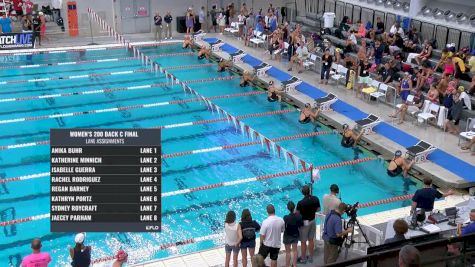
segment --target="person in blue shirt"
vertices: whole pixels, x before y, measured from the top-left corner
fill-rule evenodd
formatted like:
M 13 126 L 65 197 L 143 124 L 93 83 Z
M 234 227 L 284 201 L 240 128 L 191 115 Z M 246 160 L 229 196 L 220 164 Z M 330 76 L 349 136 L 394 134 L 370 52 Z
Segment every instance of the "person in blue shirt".
M 1 28 L 0 33 L 11 33 L 13 28 L 13 23 L 11 19 L 7 17 L 5 13 L 4 13 L 2 17 L 0 19 L 0 26 Z
M 339 247 L 343 244 L 344 237 L 354 229 L 348 228 L 345 230 L 342 229 L 342 221 L 341 216 L 345 211 L 347 209 L 347 205 L 344 203 L 340 203 L 337 209 L 333 210 L 326 216 L 325 220 L 323 236 L 324 244 L 324 264 L 334 263 L 338 258 L 339 251 Z
M 463 236 L 475 233 L 475 209 L 472 209 L 470 213 L 470 221 L 472 222 L 465 227 L 464 227 L 461 233 L 462 237 Z

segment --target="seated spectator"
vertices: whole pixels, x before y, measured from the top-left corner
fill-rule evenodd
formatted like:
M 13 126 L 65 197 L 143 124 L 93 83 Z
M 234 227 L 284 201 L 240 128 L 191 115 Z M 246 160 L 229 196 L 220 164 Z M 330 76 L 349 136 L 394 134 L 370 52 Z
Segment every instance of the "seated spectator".
M 425 97 L 422 93 L 422 90 L 418 89 L 416 89 L 414 96 L 414 98 L 412 102 L 406 101 L 401 106 L 396 112 L 390 115 L 390 117 L 396 118 L 400 114 L 400 118 L 398 124 L 402 124 L 404 121 L 406 114 L 407 111 L 413 112 L 417 112 L 420 111 L 424 104 Z
M 249 85 L 249 84 L 253 82 L 254 78 L 250 71 L 246 70 L 245 70 L 241 79 L 240 85 L 241 87 L 245 87 Z
M 296 53 L 291 59 L 289 63 L 289 67 L 288 71 L 292 71 L 292 68 L 293 64 L 298 64 L 296 65 L 300 68 L 299 69 L 298 73 L 302 73 L 304 68 L 303 64 L 307 58 L 309 53 L 307 48 L 302 41 L 300 44 L 298 44 L 298 49 L 297 47 Z
M 279 90 L 275 87 L 274 82 L 271 80 L 267 89 L 268 93 L 268 95 L 267 100 L 270 102 L 274 102 L 278 100 L 280 102 L 281 102 L 282 96 L 280 95 L 284 92 L 280 90 Z
M 402 51 L 402 49 L 404 46 L 404 41 L 400 35 L 399 34 L 395 34 L 393 38 L 392 37 L 392 41 L 389 45 L 389 49 L 390 55 L 394 55 L 397 52 Z
M 39 239 L 33 239 L 31 243 L 32 254 L 25 256 L 22 261 L 21 264 L 22 267 L 46 267 L 51 261 L 51 256 L 46 252 L 41 252 L 41 246 L 42 248 L 41 240 Z
M 427 41 L 426 41 L 423 47 L 423 49 L 421 53 L 417 56 L 416 55 L 415 59 L 418 65 L 420 65 L 424 62 L 428 60 L 432 55 L 432 45 Z
M 471 52 L 471 56 L 469 58 L 468 63 L 468 67 L 472 76 L 472 79 L 475 75 L 475 49 Z
M 399 241 L 406 240 L 405 234 L 408 232 L 409 227 L 407 222 L 403 219 L 398 219 L 394 222 L 393 227 L 395 233 L 394 237 L 390 238 L 387 238 L 384 243 L 386 244 Z
M 404 54 L 404 58 L 407 59 L 407 56 L 411 53 L 415 53 L 417 49 L 417 45 L 412 41 L 410 40 L 406 40 L 402 49 L 402 50 Z
M 452 56 L 452 52 L 450 52 L 447 48 L 443 48 L 442 50 L 441 57 L 438 62 L 434 68 L 434 71 L 437 71 L 439 67 L 443 65 L 444 64 L 446 64 L 446 60 L 447 58 Z
M 400 23 L 399 22 L 395 22 L 395 23 L 390 29 L 389 33 L 391 33 L 395 35 L 397 32 L 403 39 L 404 37 L 404 31 L 400 25 Z
M 465 92 L 465 90 L 464 86 L 460 86 L 458 87 L 458 91 L 460 94 L 460 98 L 462 101 L 464 105 L 463 105 L 465 109 L 471 110 L 472 108 L 471 103 L 471 99 L 469 95 Z
M 345 53 L 350 53 L 354 51 L 354 48 L 357 44 L 357 39 L 355 33 L 355 31 L 351 31 L 349 36 L 348 37 L 346 41 L 345 49 Z
M 358 20 L 357 25 L 357 36 L 361 38 L 365 38 L 366 34 L 366 29 L 364 25 L 361 20 Z
M 251 40 L 254 36 L 254 28 L 251 26 L 250 26 L 245 33 L 244 38 L 244 44 L 245 46 L 249 46 L 250 42 L 250 38 Z
M 442 102 L 443 96 L 445 95 L 448 85 L 449 76 L 443 75 L 437 85 L 436 88 L 438 90 L 439 94 L 439 102 L 443 103 Z
M 306 124 L 310 122 L 314 122 L 317 120 L 320 110 L 321 109 L 316 109 L 316 111 L 314 111 L 311 107 L 310 103 L 306 103 L 304 107 L 301 111 L 299 117 L 299 122 L 302 124 Z
M 405 245 L 400 249 L 399 253 L 398 266 L 401 267 L 419 267 L 421 266 L 420 261 L 420 252 L 414 246 L 410 245 Z
M 341 48 L 335 48 L 335 53 L 334 51 L 335 59 L 335 63 L 338 64 L 342 64 L 342 62 L 344 58 L 343 52 Z
M 421 53 L 413 52 L 415 53 L 410 53 L 408 54 L 406 59 L 406 63 L 410 63 L 411 64 L 413 59 L 421 55 Z M 429 43 L 427 42 L 429 41 L 425 40 L 423 46 L 424 47 Z
M 468 75 L 464 72 L 466 72 L 465 63 L 459 56 L 453 56 L 452 59 L 455 69 L 455 73 L 454 75 L 456 79 L 469 80 Z
M 453 103 L 449 109 L 447 115 L 448 113 L 447 118 L 445 122 L 445 126 L 444 129 L 453 134 L 458 134 L 459 130 L 458 126 L 461 116 L 463 108 L 463 101 L 461 101 L 459 92 L 456 92 L 453 96 Z
M 422 87 L 425 86 L 430 87 L 430 86 L 434 80 L 433 71 L 427 61 L 423 65 L 422 71 L 419 73 L 418 78 L 416 85 L 416 89 L 421 89 L 422 91 Z
M 453 95 L 455 94 L 456 90 L 455 88 L 457 84 L 456 83 L 455 81 L 450 81 L 448 84 L 447 88 L 443 96 L 443 100 L 441 102 L 446 108 L 450 108 L 453 104 Z
M 272 55 L 273 55 L 275 51 L 282 49 L 283 47 L 281 48 L 281 44 L 283 46 L 283 42 L 279 42 L 279 39 L 275 38 L 271 41 L 271 43 L 268 48 L 269 54 L 270 56 L 269 60 L 272 60 Z
M 406 101 L 407 97 L 413 89 L 413 82 L 409 73 L 407 72 L 405 72 L 397 88 L 397 92 L 400 96 L 403 101 Z
M 388 84 L 392 82 L 393 81 L 394 71 L 391 67 L 389 62 L 384 63 L 384 67 L 380 69 L 378 79 L 378 81 Z
M 440 102 L 439 96 L 439 92 L 435 86 L 435 83 L 431 84 L 430 88 L 427 94 L 427 96 L 428 100 L 432 102 L 432 103 L 439 104 Z
M 412 26 L 408 33 L 408 40 L 414 43 L 414 44 L 418 44 L 421 43 L 422 38 L 421 34 L 417 29 L 415 26 Z
M 377 35 L 382 34 L 383 34 L 385 30 L 385 26 L 381 19 L 381 17 L 377 17 L 376 20 L 376 33 Z
M 455 73 L 455 67 L 453 59 L 452 61 L 452 56 L 447 56 L 444 61 L 444 69 L 442 75 L 445 76 L 453 76 Z
M 472 78 L 472 80 L 469 86 L 468 94 L 473 96 L 475 93 L 475 74 Z

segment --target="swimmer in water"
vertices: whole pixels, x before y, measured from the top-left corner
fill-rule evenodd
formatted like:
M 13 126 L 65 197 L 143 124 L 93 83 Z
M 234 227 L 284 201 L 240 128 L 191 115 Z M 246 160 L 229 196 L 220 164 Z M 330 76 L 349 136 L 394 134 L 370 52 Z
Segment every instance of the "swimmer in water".
M 402 172 L 403 176 L 403 177 L 407 177 L 408 172 L 411 168 L 415 162 L 414 160 L 410 161 L 402 157 L 402 152 L 399 150 L 397 150 L 394 155 L 394 157 L 389 163 L 387 170 L 387 174 L 392 177 L 399 176 Z
M 231 66 L 230 62 L 226 60 L 222 59 L 220 59 L 218 63 L 218 70 L 216 71 L 221 72 L 223 72 Z
M 355 146 L 357 144 L 363 133 L 363 131 L 362 131 L 359 133 L 357 132 L 353 129 L 349 129 L 349 125 L 347 124 L 343 124 L 343 130 L 341 144 L 343 147 L 348 148 Z
M 314 122 L 317 120 L 319 113 L 320 110 L 318 109 L 315 111 L 312 109 L 310 103 L 306 103 L 304 107 L 301 111 L 300 113 L 299 122 L 302 124 L 306 124 L 310 122 Z
M 183 43 L 183 49 L 191 48 L 192 44 L 193 44 L 192 39 L 190 35 L 185 35 Z
M 198 59 L 200 60 L 205 58 L 208 59 L 210 58 L 210 49 L 209 49 L 204 46 L 202 47 L 201 47 L 198 53 Z
M 253 82 L 254 78 L 250 71 L 246 70 L 245 70 L 241 79 L 240 85 L 241 87 L 245 87 L 249 85 L 249 84 Z
M 269 83 L 268 89 L 267 87 L 268 95 L 267 100 L 270 102 L 274 102 L 278 100 L 280 103 L 282 99 L 281 92 L 282 94 L 282 91 L 277 89 L 274 85 L 274 83 L 275 82 L 271 81 Z

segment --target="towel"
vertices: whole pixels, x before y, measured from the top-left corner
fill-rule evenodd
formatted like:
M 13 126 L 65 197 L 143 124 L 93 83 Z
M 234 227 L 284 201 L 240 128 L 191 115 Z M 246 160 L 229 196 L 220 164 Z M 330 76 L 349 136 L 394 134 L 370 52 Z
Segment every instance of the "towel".
M 430 100 L 426 100 L 425 99 L 424 104 L 422 108 L 422 113 L 429 113 L 429 108 L 431 103 Z
M 468 110 L 472 110 L 471 101 L 470 97 L 466 92 L 462 92 L 460 95 L 460 98 L 462 98 L 464 102 L 465 108 L 466 106 Z
M 448 110 L 445 106 L 441 106 L 439 112 L 437 120 L 437 125 L 442 128 L 444 127 L 445 121 L 447 116 L 447 112 Z

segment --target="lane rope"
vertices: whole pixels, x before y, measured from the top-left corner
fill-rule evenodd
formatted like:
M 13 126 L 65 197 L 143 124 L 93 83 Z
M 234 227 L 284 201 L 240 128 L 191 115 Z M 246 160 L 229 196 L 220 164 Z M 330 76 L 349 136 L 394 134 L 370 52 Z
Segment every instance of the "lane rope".
M 164 57 L 168 57 L 183 56 L 188 56 L 196 54 L 193 52 L 178 52 L 176 53 L 166 53 L 160 54 L 153 56 L 146 56 L 151 59 L 152 59 Z
M 22 52 L 10 54 L 0 54 L 0 56 L 12 56 L 10 55 L 17 56 L 33 55 L 40 54 L 59 54 L 71 52 L 84 52 L 99 51 L 119 49 L 123 49 L 123 47 L 117 46 L 109 46 L 107 47 L 86 48 L 75 48 L 60 50 L 54 50 L 36 51 Z
M 200 125 L 220 122 L 227 121 L 229 118 L 218 118 L 216 119 L 212 119 L 195 121 L 180 123 L 151 127 L 152 128 L 166 129 L 177 128 L 195 125 Z M 288 110 L 283 110 L 273 111 L 243 115 L 236 116 L 236 118 L 241 119 L 253 118 L 274 115 L 278 115 L 297 111 L 296 110 L 286 109 Z M 50 140 L 43 140 L 41 141 L 32 142 L 26 143 L 14 144 L 12 145 L 0 146 L 0 150 L 5 150 L 21 148 L 42 145 L 48 145 Z M 0 179 L 0 184 L 6 179 Z
M 22 122 L 29 121 L 34 121 L 48 119 L 57 118 L 72 117 L 86 115 L 103 113 L 112 112 L 118 112 L 126 110 L 142 109 L 151 108 L 162 106 L 179 104 L 183 103 L 200 102 L 202 101 L 202 98 L 191 98 L 193 99 L 188 99 L 171 101 L 159 102 L 144 104 L 127 106 L 94 110 L 73 112 L 67 113 L 60 113 L 56 114 L 39 116 L 10 119 L 4 120 L 0 120 L 0 124 L 6 124 Z M 225 99 L 238 97 L 259 95 L 267 93 L 262 91 L 251 91 L 253 92 L 239 93 L 226 95 L 214 96 L 210 96 L 209 99 Z
M 46 67 L 53 66 L 74 65 L 86 64 L 91 63 L 95 63 L 114 62 L 121 61 L 136 60 L 136 58 L 132 57 L 127 57 L 123 58 L 119 58 L 101 59 L 86 60 L 80 61 L 60 62 L 48 63 L 35 64 L 27 65 L 16 65 L 4 66 L 0 66 L 0 69 L 16 69 L 33 68 Z
M 188 65 L 180 66 L 176 66 L 166 67 L 163 69 L 168 70 L 187 69 L 199 68 L 204 67 L 208 67 L 216 65 L 213 63 L 205 63 L 203 64 Z

